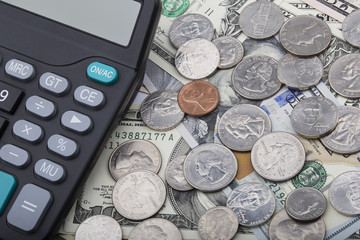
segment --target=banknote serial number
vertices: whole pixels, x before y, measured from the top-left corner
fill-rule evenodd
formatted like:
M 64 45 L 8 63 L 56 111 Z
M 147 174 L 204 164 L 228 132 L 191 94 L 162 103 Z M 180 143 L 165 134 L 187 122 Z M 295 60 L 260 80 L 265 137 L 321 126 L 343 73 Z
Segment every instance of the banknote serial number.
M 284 206 L 285 204 L 286 195 L 281 188 L 277 183 L 269 182 L 268 181 L 264 179 L 264 180 L 267 184 L 270 189 L 274 194 L 276 198 L 280 200 L 279 202 Z

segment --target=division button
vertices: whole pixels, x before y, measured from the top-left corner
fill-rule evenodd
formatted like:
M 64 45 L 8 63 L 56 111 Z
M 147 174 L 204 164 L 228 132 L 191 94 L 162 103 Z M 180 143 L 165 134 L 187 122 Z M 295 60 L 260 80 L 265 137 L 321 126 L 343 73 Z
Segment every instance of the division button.
M 89 130 L 92 126 L 92 122 L 90 118 L 90 117 L 81 113 L 74 111 L 71 110 L 67 111 L 62 115 L 61 122 L 63 126 L 71 130 L 75 131 L 79 133 L 83 133 Z
M 32 96 L 28 98 L 26 102 L 26 109 L 33 114 L 42 118 L 47 119 L 51 117 L 55 114 L 55 105 L 50 101 L 44 98 L 37 96 Z
M 65 158 L 69 158 L 73 157 L 77 154 L 78 150 L 78 146 L 76 142 L 64 136 L 58 134 L 54 134 L 48 139 L 47 146 L 49 150 Z
M 62 180 L 63 180 L 65 176 L 65 172 L 63 167 L 47 159 L 40 159 L 35 165 L 34 170 L 37 175 L 53 183 L 57 183 Z
M 25 150 L 21 148 L 11 144 L 6 144 L 0 148 L 0 158 L 4 161 L 14 166 L 19 167 L 23 167 L 27 165 L 30 161 L 30 154 Z
M 25 120 L 19 120 L 13 124 L 13 133 L 18 137 L 28 142 L 32 143 L 36 143 L 40 141 L 42 139 L 43 135 L 43 131 L 40 126 Z
M 25 81 L 29 80 L 33 78 L 35 74 L 35 70 L 33 66 L 31 64 L 21 61 L 17 59 L 12 59 L 8 61 L 5 66 L 5 70 L 8 75 L 16 79 L 20 80 Z
M 2 213 L 5 208 L 17 185 L 17 183 L 14 177 L 8 174 L 1 171 L 0 172 L 0 214 Z
M 104 103 L 104 96 L 102 92 L 100 91 L 84 85 L 82 85 L 77 88 L 74 93 L 74 97 L 76 101 L 92 108 L 96 108 L 100 106 Z
M 69 81 L 65 78 L 56 74 L 48 72 L 42 74 L 40 78 L 39 83 L 41 88 L 46 90 L 56 95 L 61 95 L 67 92 L 70 86 Z

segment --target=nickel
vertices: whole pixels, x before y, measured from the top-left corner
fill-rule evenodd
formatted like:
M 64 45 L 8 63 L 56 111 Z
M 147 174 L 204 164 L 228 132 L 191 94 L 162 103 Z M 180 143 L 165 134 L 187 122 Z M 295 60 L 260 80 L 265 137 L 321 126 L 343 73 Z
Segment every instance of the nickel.
M 244 53 L 244 49 L 240 41 L 233 37 L 229 36 L 224 36 L 216 39 L 212 41 L 218 49 L 220 53 L 220 62 L 218 67 L 221 69 L 225 69 L 234 67 L 235 66 L 240 62 L 243 57 Z
M 169 162 L 167 167 L 165 171 L 165 177 L 168 184 L 173 188 L 179 191 L 187 191 L 193 189 L 193 187 L 186 181 L 184 173 L 184 163 L 186 156 L 180 156 Z
M 359 47 L 360 47 L 360 10 L 358 10 L 351 12 L 344 20 L 342 26 L 342 32 L 345 39 L 347 41 L 354 46 Z

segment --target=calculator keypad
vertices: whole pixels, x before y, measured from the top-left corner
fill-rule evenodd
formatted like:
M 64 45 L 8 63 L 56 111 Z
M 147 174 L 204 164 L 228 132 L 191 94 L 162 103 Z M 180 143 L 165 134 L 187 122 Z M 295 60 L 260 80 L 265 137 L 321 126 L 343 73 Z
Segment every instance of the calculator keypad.
M 39 80 L 39 84 L 41 88 L 52 93 L 56 95 L 62 95 L 66 93 L 69 89 L 70 85 L 68 80 L 65 78 L 56 74 L 49 72 L 45 72 L 47 73 L 42 74 Z
M 34 77 L 35 73 L 35 68 L 30 64 L 17 59 L 11 59 L 6 63 L 5 70 L 8 75 L 14 78 L 19 80 L 26 81 L 30 80 Z
M 79 133 L 84 133 L 90 130 L 92 126 L 92 122 L 90 118 L 86 115 L 78 112 L 76 111 L 69 110 L 64 113 L 61 118 L 61 123 L 64 127 Z
M 36 124 L 33 123 L 26 120 L 18 120 L 13 126 L 13 133 L 18 137 L 30 143 L 34 144 L 38 142 L 42 139 L 44 133 L 43 132 L 42 128 Z
M 0 172 L 0 214 L 2 213 L 14 191 L 17 185 L 17 183 L 14 177 L 13 176 L 1 171 Z
M 66 137 L 59 134 L 54 134 L 48 139 L 47 146 L 50 151 L 62 157 L 67 158 L 71 158 L 75 156 L 78 151 L 79 150 L 76 142 Z
M 26 110 L 37 116 L 42 118 L 47 119 L 51 117 L 55 114 L 55 110 L 56 110 L 54 103 L 44 98 L 37 96 L 32 96 L 28 98 L 26 102 Z
M 82 104 L 92 108 L 97 108 L 101 106 L 104 102 L 105 98 L 104 99 L 104 94 L 100 91 L 90 87 L 83 85 L 77 88 L 74 93 L 74 97 L 76 101 Z
M 65 175 L 65 171 L 63 167 L 58 164 L 47 159 L 40 159 L 40 160 L 36 162 L 34 169 L 35 174 L 53 183 L 57 183 L 64 179 Z
M 8 84 L 0 81 L 0 110 L 1 110 L 7 113 L 13 113 L 18 105 L 24 93 L 20 90 L 19 89 Z
M 12 144 L 6 144 L 0 148 L 0 158 L 4 161 L 14 166 L 18 167 L 22 167 L 26 166 L 29 162 L 31 157 L 29 153 L 25 150 L 19 147 Z

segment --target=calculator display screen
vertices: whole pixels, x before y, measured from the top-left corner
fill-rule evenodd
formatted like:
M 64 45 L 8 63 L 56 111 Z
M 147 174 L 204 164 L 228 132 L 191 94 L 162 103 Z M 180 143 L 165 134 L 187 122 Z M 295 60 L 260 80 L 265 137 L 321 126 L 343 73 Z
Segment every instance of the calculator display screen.
M 128 46 L 141 8 L 141 3 L 134 0 L 102 0 L 98 1 L 82 0 L 27 0 L 3 0 L 3 1 L 43 16 L 65 24 L 124 46 Z

